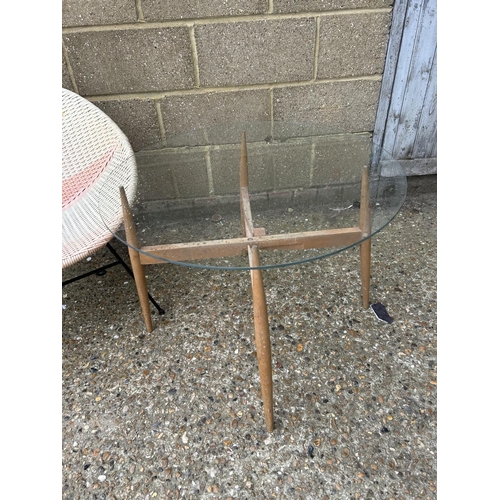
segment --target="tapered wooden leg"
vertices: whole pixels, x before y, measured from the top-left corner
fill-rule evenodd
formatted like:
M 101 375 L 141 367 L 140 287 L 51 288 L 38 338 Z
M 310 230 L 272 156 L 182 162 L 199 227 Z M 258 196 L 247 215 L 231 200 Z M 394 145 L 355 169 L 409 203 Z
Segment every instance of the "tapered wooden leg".
M 240 188 L 248 188 L 248 168 L 247 157 L 246 136 L 245 132 L 242 132 L 241 143 L 240 171 Z M 242 233 L 244 237 L 246 234 L 245 218 L 244 213 L 243 200 L 244 199 L 240 198 L 240 207 L 241 215 Z
M 371 254 L 371 239 L 366 239 L 360 246 L 361 273 L 362 289 L 362 304 L 365 309 L 369 307 L 370 297 L 370 276 Z
M 255 338 L 262 395 L 265 418 L 267 430 L 271 433 L 274 429 L 273 394 L 271 348 L 267 308 L 262 275 L 262 270 L 250 270 L 253 296 L 254 320 Z M 249 246 L 248 250 L 249 256 L 250 266 L 255 267 L 260 265 L 259 255 L 257 246 Z
M 140 248 L 135 225 L 130 207 L 123 187 L 120 187 L 120 192 L 126 237 L 133 272 L 138 294 L 147 331 L 151 333 L 153 329 L 149 301 L 147 286 L 145 275 L 144 268 L 140 261 L 139 253 L 136 249 Z
M 369 202 L 369 176 L 368 167 L 364 165 L 362 173 L 360 211 L 360 228 L 362 233 L 362 237 L 365 238 L 371 234 L 371 220 Z M 360 246 L 361 277 L 362 285 L 362 302 L 364 309 L 369 307 L 370 276 L 371 258 L 371 237 L 362 242 Z

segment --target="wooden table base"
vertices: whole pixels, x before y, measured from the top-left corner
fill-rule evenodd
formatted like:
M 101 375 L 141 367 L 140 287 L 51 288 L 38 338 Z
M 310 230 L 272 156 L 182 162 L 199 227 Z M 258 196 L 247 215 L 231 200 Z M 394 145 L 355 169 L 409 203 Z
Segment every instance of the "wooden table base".
M 371 240 L 366 238 L 370 235 L 369 184 L 368 167 L 363 167 L 362 177 L 359 227 L 266 236 L 264 228 L 254 228 L 252 218 L 248 188 L 248 173 L 246 139 L 244 131 L 242 137 L 240 172 L 240 205 L 243 237 L 233 239 L 141 247 L 138 240 L 136 230 L 124 189 L 120 188 L 126 235 L 135 281 L 147 331 L 153 331 L 144 265 L 167 263 L 166 261 L 182 261 L 234 256 L 247 251 L 250 268 L 260 267 L 259 249 L 293 249 L 324 248 L 350 245 L 361 241 L 360 252 L 363 308 L 369 308 Z M 253 299 L 255 339 L 266 427 L 269 432 L 274 430 L 272 367 L 271 347 L 266 298 L 261 269 L 250 269 Z

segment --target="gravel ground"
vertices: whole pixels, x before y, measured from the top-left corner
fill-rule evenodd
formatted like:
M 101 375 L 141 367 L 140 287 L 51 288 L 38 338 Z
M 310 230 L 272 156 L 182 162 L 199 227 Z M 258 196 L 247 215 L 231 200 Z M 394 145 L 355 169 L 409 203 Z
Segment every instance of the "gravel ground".
M 227 499 L 231 498 L 350 499 L 437 499 L 437 364 L 436 230 L 437 194 L 431 189 L 412 189 L 396 219 L 372 240 L 371 302 L 381 302 L 395 321 L 389 324 L 378 319 L 371 309 L 363 310 L 360 295 L 359 250 L 355 248 L 318 262 L 264 272 L 271 330 L 276 431 L 268 433 L 265 427 L 254 342 L 251 290 L 248 272 L 211 271 L 164 265 L 146 267 L 150 292 L 167 312 L 161 317 L 152 307 L 154 332 L 146 333 L 134 284 L 121 266 L 110 268 L 105 276 L 92 276 L 62 289 L 62 499 Z M 113 260 L 105 251 L 63 272 L 63 280 Z

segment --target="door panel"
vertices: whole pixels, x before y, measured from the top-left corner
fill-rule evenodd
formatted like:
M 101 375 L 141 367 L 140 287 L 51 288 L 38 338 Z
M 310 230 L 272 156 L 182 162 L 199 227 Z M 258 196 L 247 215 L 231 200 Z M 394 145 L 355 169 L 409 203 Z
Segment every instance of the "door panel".
M 437 94 L 436 74 L 437 70 L 437 45 L 436 0 L 396 0 L 393 12 L 393 19 L 374 133 L 374 141 L 380 144 L 404 165 L 408 176 L 437 173 L 437 112 L 436 108 Z

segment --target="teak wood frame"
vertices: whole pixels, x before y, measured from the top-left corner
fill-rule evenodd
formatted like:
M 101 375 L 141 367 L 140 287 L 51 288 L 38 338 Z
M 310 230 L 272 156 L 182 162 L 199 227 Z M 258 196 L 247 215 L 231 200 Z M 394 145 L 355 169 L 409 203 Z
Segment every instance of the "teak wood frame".
M 244 237 L 230 239 L 150 246 L 140 246 L 131 210 L 123 187 L 120 188 L 125 230 L 134 277 L 147 331 L 153 330 L 144 265 L 167 263 L 167 261 L 181 261 L 228 257 L 247 253 L 251 269 L 250 273 L 253 297 L 255 339 L 266 427 L 268 431 L 274 431 L 271 347 L 266 299 L 260 261 L 259 250 L 269 249 L 276 250 L 302 249 L 347 246 L 360 242 L 360 255 L 363 308 L 369 308 L 371 241 L 369 237 L 371 230 L 369 199 L 369 180 L 368 167 L 364 166 L 362 172 L 359 227 L 303 232 L 275 235 L 265 235 L 265 228 L 254 228 L 248 188 L 248 170 L 246 136 L 243 131 L 241 146 L 240 177 L 240 200 L 242 231 Z

